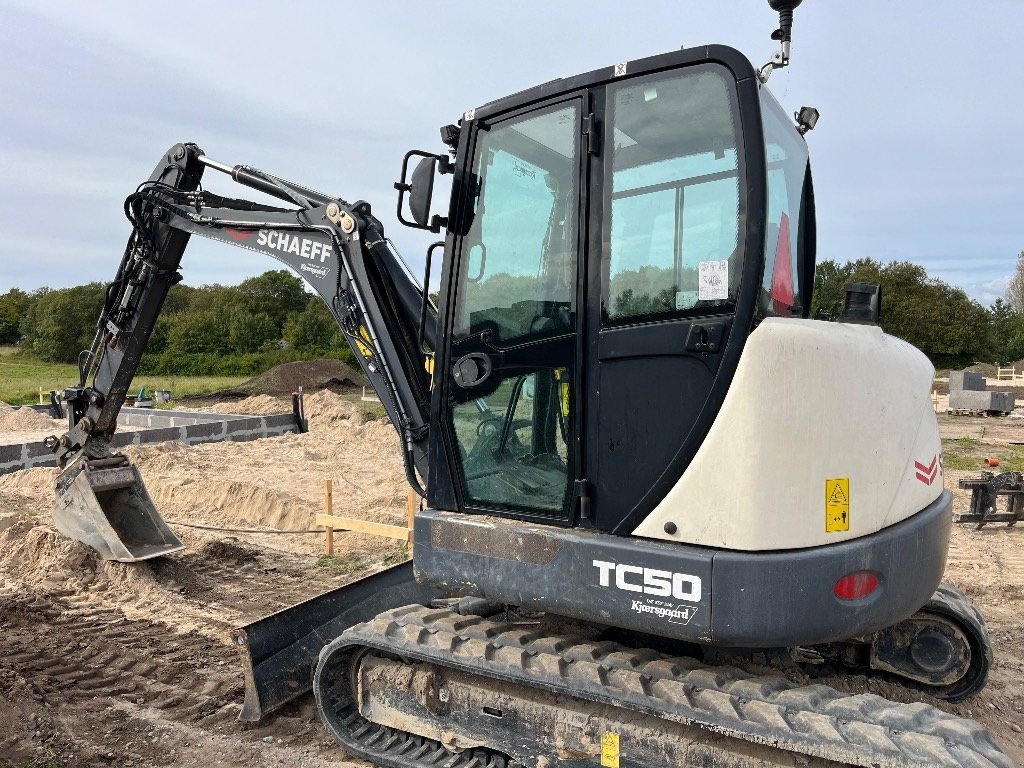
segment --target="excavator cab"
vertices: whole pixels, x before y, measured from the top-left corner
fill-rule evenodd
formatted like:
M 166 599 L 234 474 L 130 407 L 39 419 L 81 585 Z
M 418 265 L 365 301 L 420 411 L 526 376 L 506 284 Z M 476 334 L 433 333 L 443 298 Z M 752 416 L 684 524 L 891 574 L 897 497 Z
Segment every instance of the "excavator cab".
M 441 338 L 432 406 L 444 429 L 431 464 L 431 506 L 458 510 L 629 534 L 693 458 L 723 400 L 749 332 L 767 317 L 807 317 L 814 266 L 813 194 L 806 144 L 795 121 L 785 114 L 744 56 L 727 47 L 713 46 L 670 53 L 547 84 L 466 113 L 457 147 L 442 292 Z

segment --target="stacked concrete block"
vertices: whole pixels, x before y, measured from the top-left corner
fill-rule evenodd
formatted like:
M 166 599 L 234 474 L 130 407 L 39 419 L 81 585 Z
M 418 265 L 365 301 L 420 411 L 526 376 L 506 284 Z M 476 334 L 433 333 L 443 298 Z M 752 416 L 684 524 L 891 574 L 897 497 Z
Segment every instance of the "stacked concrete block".
M 986 391 L 986 386 L 984 376 L 980 373 L 969 371 L 950 371 L 949 376 L 949 389 L 950 393 L 957 391 Z
M 949 409 L 993 412 L 1007 414 L 1013 411 L 1015 404 L 1015 395 L 1011 392 L 991 392 L 987 391 L 984 377 L 979 373 L 967 371 L 955 371 L 950 373 L 949 390 Z

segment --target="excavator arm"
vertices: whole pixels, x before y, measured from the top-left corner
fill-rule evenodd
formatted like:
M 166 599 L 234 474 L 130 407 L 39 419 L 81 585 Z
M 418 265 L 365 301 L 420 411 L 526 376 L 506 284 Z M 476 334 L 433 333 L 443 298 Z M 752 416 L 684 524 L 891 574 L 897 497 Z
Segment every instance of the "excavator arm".
M 111 453 L 110 440 L 117 426 L 117 418 L 170 288 L 182 279 L 178 268 L 193 233 L 279 259 L 306 280 L 326 303 L 402 439 L 407 480 L 421 496 L 427 476 L 430 377 L 423 352 L 435 346 L 436 312 L 386 238 L 367 202 L 348 203 L 245 166 L 229 167 L 208 158 L 196 144 L 177 144 L 169 150 L 149 178 L 125 201 L 125 212 L 134 227 L 116 275 L 108 287 L 93 343 L 79 358 L 79 383 L 65 391 L 69 422 L 68 433 L 48 441 L 63 471 L 57 481 L 56 523 L 61 532 L 88 543 L 107 557 L 129 562 L 165 554 L 182 546 L 152 506 L 136 469 L 123 457 Z M 230 175 L 236 182 L 290 203 L 290 209 L 224 197 L 202 190 L 200 182 L 206 167 Z

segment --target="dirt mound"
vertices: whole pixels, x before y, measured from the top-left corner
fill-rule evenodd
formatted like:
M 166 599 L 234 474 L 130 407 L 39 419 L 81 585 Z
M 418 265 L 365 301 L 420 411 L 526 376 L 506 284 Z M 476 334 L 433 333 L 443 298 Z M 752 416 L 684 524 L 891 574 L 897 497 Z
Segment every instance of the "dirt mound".
M 341 396 L 329 390 L 323 390 L 304 397 L 304 403 L 305 415 L 311 431 L 322 432 L 333 432 L 343 427 L 349 428 L 361 425 L 365 420 L 364 413 L 351 402 L 346 400 Z
M 260 416 L 279 414 L 291 412 L 292 408 L 290 399 L 262 394 L 248 397 L 235 401 L 218 403 L 202 408 L 203 411 L 227 414 L 240 414 Z
M 280 530 L 308 530 L 314 528 L 318 506 L 285 491 L 250 482 L 245 473 L 240 473 L 237 480 L 208 477 L 201 482 L 201 488 L 186 478 L 175 477 L 148 483 L 150 494 L 161 513 L 169 520 L 201 519 L 204 524 L 250 528 L 261 527 Z M 148 475 L 149 468 L 143 466 Z
M 0 432 L 5 431 L 44 430 L 52 429 L 55 421 L 45 414 L 26 407 L 20 408 L 0 408 Z
M 201 547 L 200 552 L 202 557 L 236 565 L 240 565 L 251 562 L 257 559 L 260 552 L 254 548 L 248 548 L 230 540 L 222 539 L 208 542 Z
M 331 389 L 337 391 L 350 390 L 367 384 L 364 375 L 338 360 L 330 359 L 321 359 L 289 363 L 277 366 L 241 384 L 236 388 L 238 392 L 248 395 L 287 395 L 301 387 L 307 391 L 323 389 Z
M 22 516 L 0 533 L 0 570 L 10 573 L 17 573 L 23 583 L 36 585 L 45 584 L 54 587 L 94 580 L 99 559 L 98 555 L 85 545 L 62 536 L 53 529 L 28 516 Z

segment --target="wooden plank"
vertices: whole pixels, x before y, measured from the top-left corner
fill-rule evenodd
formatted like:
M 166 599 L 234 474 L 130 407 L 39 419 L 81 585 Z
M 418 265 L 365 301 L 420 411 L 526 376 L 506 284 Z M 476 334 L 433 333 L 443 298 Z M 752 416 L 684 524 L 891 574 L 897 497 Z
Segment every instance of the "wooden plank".
M 327 479 L 325 483 L 324 500 L 325 516 L 333 517 L 333 484 L 331 479 Z M 325 527 L 325 550 L 327 555 L 333 555 L 334 551 L 333 528 L 329 525 Z
M 406 527 L 355 519 L 339 517 L 331 515 L 317 515 L 315 524 L 336 529 L 364 533 L 403 540 L 408 540 L 409 531 Z

